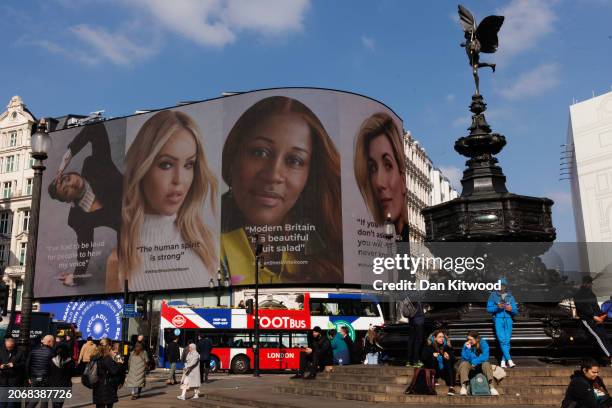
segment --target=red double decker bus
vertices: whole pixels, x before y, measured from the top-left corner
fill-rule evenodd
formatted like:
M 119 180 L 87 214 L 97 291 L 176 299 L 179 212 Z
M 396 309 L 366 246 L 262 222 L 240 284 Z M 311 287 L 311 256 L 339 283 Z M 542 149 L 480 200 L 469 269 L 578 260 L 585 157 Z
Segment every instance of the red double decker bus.
M 326 330 L 346 325 L 352 338 L 358 341 L 369 327 L 385 323 L 377 300 L 373 295 L 345 293 L 304 293 L 301 309 L 273 309 L 259 308 L 260 324 L 260 370 L 296 370 L 299 366 L 299 354 L 302 348 L 308 346 L 309 330 L 316 326 Z M 229 370 L 235 373 L 243 374 L 252 369 L 254 360 L 254 316 L 244 309 L 224 308 L 200 308 L 180 305 L 171 307 L 164 301 L 161 310 L 159 352 L 161 365 L 169 367 L 164 358 L 165 345 L 175 337 L 179 337 L 179 345 L 184 347 L 191 343 L 197 343 L 197 333 L 206 333 L 213 343 L 213 349 L 211 355 L 211 370 Z

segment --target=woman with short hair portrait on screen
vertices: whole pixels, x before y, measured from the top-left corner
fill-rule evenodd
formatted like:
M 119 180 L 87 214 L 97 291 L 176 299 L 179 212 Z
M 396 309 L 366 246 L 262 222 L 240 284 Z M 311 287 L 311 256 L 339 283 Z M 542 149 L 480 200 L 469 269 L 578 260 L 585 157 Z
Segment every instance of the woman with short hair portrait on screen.
M 254 236 L 257 231 L 266 239 L 273 237 L 274 242 L 264 242 L 264 262 L 260 271 L 260 283 L 317 282 L 343 282 L 340 171 L 340 157 L 331 139 L 317 116 L 300 101 L 285 96 L 272 96 L 259 101 L 246 110 L 232 127 L 224 146 L 222 158 L 222 177 L 230 189 L 222 197 L 222 219 L 221 260 L 222 268 L 231 278 L 233 284 L 254 284 Z M 295 233 L 308 234 L 308 240 L 286 242 Z M 275 250 L 286 245 L 305 244 L 298 250 Z
M 403 241 L 409 241 L 406 198 L 407 190 L 405 178 L 406 168 L 402 134 L 390 115 L 386 113 L 380 112 L 372 115 L 363 122 L 356 137 L 355 145 L 354 170 L 357 184 L 367 207 L 375 222 L 382 225 L 388 217 L 395 226 L 396 236 Z
M 208 286 L 209 280 L 218 267 L 218 260 L 215 250 L 215 238 L 203 218 L 203 208 L 208 198 L 213 214 L 216 210 L 217 181 L 207 164 L 202 138 L 193 119 L 181 111 L 165 110 L 156 113 L 143 124 L 126 154 L 123 184 L 122 223 L 118 253 L 118 268 L 117 281 L 110 280 L 110 286 L 122 285 L 124 279 L 128 279 L 130 290 L 137 291 Z

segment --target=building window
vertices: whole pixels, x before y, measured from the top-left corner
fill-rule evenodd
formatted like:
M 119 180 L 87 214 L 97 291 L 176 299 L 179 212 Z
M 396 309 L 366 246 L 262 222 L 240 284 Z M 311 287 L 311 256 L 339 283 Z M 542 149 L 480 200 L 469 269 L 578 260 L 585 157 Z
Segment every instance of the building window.
M 30 214 L 30 210 L 23 210 L 23 214 L 22 231 L 24 232 L 28 232 L 29 228 Z
M 32 157 L 30 153 L 27 154 L 27 155 L 25 167 L 27 169 L 31 169 L 35 161 Z
M 23 288 L 23 282 L 18 282 L 16 285 L 16 292 L 15 305 L 20 308 L 22 298 Z
M 10 211 L 4 211 L 0 213 L 0 234 L 4 234 L 5 235 L 10 234 Z
M 32 194 L 33 180 L 32 178 L 27 178 L 26 181 L 25 195 L 30 195 Z
M 7 264 L 6 253 L 7 255 L 7 245 L 5 244 L 0 244 L 0 267 L 4 268 Z
M 12 156 L 7 156 L 4 161 L 5 161 L 5 172 L 11 172 L 15 170 L 15 156 L 11 155 Z
M 22 242 L 21 244 L 20 242 L 19 260 L 19 264 L 20 266 L 24 266 L 25 265 L 26 257 L 27 246 L 27 242 Z
M 11 131 L 9 134 L 9 146 L 11 147 L 15 147 L 17 144 L 17 131 Z
M 12 182 L 8 181 L 10 182 L 4 182 L 3 185 L 3 198 L 10 198 L 12 195 Z

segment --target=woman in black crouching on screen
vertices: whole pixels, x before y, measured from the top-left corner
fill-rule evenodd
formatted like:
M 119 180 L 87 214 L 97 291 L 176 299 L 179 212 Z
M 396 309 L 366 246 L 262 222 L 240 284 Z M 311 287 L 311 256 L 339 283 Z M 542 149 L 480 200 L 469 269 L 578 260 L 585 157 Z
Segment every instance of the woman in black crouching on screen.
M 599 365 L 594 359 L 586 359 L 580 364 L 580 369 L 575 371 L 571 376 L 571 381 L 566 391 L 565 397 L 562 403 L 562 408 L 605 408 L 612 407 L 612 400 L 599 374 Z
M 442 377 L 445 381 L 448 387 L 448 395 L 455 395 L 454 385 L 455 377 L 455 373 L 454 369 L 455 359 L 452 347 L 451 348 L 450 340 L 443 330 L 435 330 L 429 337 L 427 343 L 422 352 L 422 358 L 425 368 L 434 369 L 436 373 L 436 378 Z
M 331 344 L 328 338 L 322 334 L 322 330 L 319 326 L 315 326 L 312 331 L 312 341 L 309 341 L 309 346 L 300 352 L 300 366 L 298 372 L 290 379 L 296 379 L 301 378 L 309 380 L 315 378 L 318 371 L 322 370 L 327 366 L 333 366 L 333 354 Z

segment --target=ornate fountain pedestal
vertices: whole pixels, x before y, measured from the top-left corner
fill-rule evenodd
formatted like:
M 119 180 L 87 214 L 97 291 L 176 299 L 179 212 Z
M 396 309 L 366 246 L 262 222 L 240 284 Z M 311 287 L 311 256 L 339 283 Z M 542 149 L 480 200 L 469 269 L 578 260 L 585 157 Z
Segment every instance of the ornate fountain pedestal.
M 506 143 L 505 136 L 496 133 L 492 133 L 484 114 L 486 106 L 481 95 L 473 95 L 470 109 L 473 114 L 469 135 L 458 139 L 455 144 L 455 151 L 469 158 L 461 181 L 463 189 L 459 198 L 438 205 L 426 208 L 422 212 L 425 218 L 426 228 L 426 241 L 471 242 L 553 242 L 556 236 L 551 217 L 551 208 L 554 202 L 547 198 L 531 197 L 509 193 L 506 187 L 506 178 L 494 155 L 500 152 Z
M 482 95 L 477 94 L 472 97 L 470 108 L 472 119 L 469 135 L 458 139 L 455 144 L 455 150 L 468 158 L 462 180 L 462 192 L 459 198 L 422 210 L 426 225 L 426 246 L 435 257 L 452 258 L 467 256 L 484 258 L 485 269 L 474 273 L 458 273 L 452 270 L 440 270 L 430 276 L 430 280 L 442 282 L 452 279 L 461 279 L 473 282 L 493 282 L 505 276 L 519 302 L 543 302 L 550 306 L 562 300 L 567 285 L 557 271 L 547 269 L 539 257 L 549 249 L 557 234 L 552 224 L 551 211 L 553 201 L 547 198 L 533 197 L 509 193 L 506 187 L 506 178 L 495 157 L 506 144 L 505 136 L 492 132 L 484 114 L 486 107 Z M 450 292 L 438 294 L 434 302 L 431 296 L 427 300 L 433 307 L 429 318 L 435 319 L 453 310 L 459 319 L 482 320 L 483 316 L 477 315 L 476 311 L 481 309 L 489 294 L 485 291 Z M 528 305 L 522 304 L 522 315 L 529 315 Z

